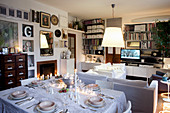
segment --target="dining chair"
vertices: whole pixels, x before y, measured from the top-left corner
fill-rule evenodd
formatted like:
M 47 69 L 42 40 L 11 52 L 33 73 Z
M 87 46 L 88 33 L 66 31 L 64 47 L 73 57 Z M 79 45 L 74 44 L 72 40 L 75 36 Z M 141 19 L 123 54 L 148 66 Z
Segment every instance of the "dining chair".
M 33 81 L 38 79 L 36 78 L 31 78 L 27 79 L 21 80 L 21 85 L 24 86 L 22 85 L 27 85 L 31 83 Z
M 94 83 L 98 84 L 98 85 L 100 88 L 113 89 L 113 83 L 111 82 L 104 81 L 100 80 L 96 80 L 96 82 Z
M 123 113 L 132 113 L 131 109 L 132 105 L 131 106 L 131 101 L 128 101 L 126 109 Z

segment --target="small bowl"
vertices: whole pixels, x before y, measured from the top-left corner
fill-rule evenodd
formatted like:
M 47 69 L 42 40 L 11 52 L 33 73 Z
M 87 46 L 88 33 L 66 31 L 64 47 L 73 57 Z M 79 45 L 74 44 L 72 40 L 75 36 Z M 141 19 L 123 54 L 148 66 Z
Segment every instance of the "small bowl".
M 162 77 L 163 82 L 164 81 L 167 81 L 168 79 L 168 77 Z
M 101 97 L 95 96 L 90 98 L 89 97 L 88 101 L 90 104 L 95 105 L 99 105 L 103 104 L 103 99 Z
M 55 103 L 51 101 L 43 101 L 38 104 L 40 105 L 38 105 L 41 110 L 46 111 L 50 111 L 55 109 Z
M 26 96 L 26 91 L 16 91 L 10 94 L 15 98 L 20 98 Z

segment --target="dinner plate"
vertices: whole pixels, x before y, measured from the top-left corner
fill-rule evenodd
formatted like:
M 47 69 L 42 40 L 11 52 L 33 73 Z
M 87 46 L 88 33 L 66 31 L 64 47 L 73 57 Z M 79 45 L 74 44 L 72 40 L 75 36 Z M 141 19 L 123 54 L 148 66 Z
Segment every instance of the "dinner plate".
M 96 96 L 89 98 L 88 101 L 90 104 L 95 105 L 102 105 L 104 101 L 103 98 Z
M 56 105 L 55 108 L 51 110 L 47 111 L 44 111 L 40 109 L 38 105 L 35 107 L 35 111 L 37 111 L 39 113 L 39 112 L 42 113 L 54 113 L 56 111 L 57 107 Z
M 100 90 L 100 87 L 96 84 L 89 84 L 85 87 L 91 89 L 94 91 Z
M 103 99 L 103 103 L 99 105 L 94 105 L 89 102 L 87 98 L 87 100 L 85 102 L 86 105 L 93 108 L 101 108 L 105 106 L 106 104 L 104 100 Z
M 11 96 L 15 98 L 21 98 L 26 96 L 26 91 L 20 90 L 16 91 L 15 91 L 11 93 Z
M 18 100 L 23 99 L 27 97 L 28 97 L 28 95 L 27 93 L 24 97 L 20 97 L 18 98 L 14 97 L 10 94 L 8 97 L 8 99 L 13 100 Z

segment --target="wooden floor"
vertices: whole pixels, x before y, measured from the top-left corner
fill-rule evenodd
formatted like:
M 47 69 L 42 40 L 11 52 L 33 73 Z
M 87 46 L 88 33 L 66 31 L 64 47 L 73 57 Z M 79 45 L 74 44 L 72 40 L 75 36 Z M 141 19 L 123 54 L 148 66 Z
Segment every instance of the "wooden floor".
M 163 98 L 160 93 L 158 96 L 158 103 L 156 113 L 170 113 L 170 109 L 167 111 L 163 111 L 163 104 L 164 102 L 167 103 L 167 102 L 163 101 Z M 169 102 L 169 104 L 170 104 L 170 103 Z

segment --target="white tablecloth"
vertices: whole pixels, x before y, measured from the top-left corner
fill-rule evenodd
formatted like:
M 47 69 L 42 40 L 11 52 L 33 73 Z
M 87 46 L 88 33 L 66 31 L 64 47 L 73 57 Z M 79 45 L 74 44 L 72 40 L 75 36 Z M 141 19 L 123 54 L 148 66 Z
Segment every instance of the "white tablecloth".
M 104 98 L 104 99 L 106 103 L 104 107 L 95 109 L 96 110 L 97 110 L 96 112 L 88 109 L 88 108 L 92 109 L 93 108 L 91 108 L 85 104 L 84 105 L 84 101 L 88 98 L 89 98 L 89 95 L 86 95 L 80 94 L 80 104 L 86 107 L 87 107 L 87 109 L 84 109 L 81 107 L 76 103 L 69 99 L 66 101 L 65 100 L 64 96 L 68 94 L 60 93 L 56 92 L 58 91 L 54 91 L 54 94 L 47 93 L 46 90 L 37 87 L 35 89 L 22 86 L 18 86 L 20 87 L 13 88 L 6 90 L 0 92 L 0 113 L 34 113 L 35 111 L 35 106 L 31 107 L 30 109 L 26 109 L 27 107 L 37 103 L 40 101 L 45 100 L 50 100 L 55 102 L 57 106 L 58 111 L 56 111 L 56 113 L 64 108 L 67 108 L 69 112 L 70 113 L 93 113 L 91 112 L 100 113 L 122 113 L 126 108 L 126 98 L 124 93 L 119 91 L 112 90 L 106 89 L 101 89 L 101 93 L 105 94 L 106 95 L 114 97 L 114 99 Z M 8 96 L 13 92 L 19 90 L 25 90 L 28 94 L 28 98 L 32 96 L 34 97 L 34 99 L 28 102 L 26 102 L 20 105 L 14 103 L 22 100 L 12 100 L 8 99 Z M 63 106 L 65 105 L 65 101 L 68 105 L 67 106 Z M 8 95 L 3 95 L 6 94 Z

